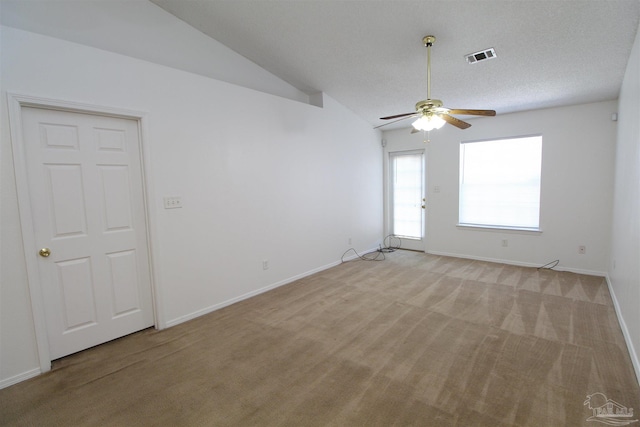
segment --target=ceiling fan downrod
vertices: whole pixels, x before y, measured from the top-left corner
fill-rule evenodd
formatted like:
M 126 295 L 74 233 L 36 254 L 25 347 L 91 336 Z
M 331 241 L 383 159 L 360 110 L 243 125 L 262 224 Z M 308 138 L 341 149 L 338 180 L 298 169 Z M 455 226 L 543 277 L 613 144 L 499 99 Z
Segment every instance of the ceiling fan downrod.
M 431 48 L 436 39 L 434 35 L 428 35 L 423 38 L 424 45 L 427 49 L 427 100 L 431 100 Z

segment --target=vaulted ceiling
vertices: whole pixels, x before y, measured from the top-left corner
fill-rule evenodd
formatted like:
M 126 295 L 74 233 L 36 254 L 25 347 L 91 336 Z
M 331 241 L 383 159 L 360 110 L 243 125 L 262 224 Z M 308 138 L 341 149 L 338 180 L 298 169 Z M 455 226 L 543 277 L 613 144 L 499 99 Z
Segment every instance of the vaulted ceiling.
M 640 20 L 640 0 L 236 0 L 90 0 L 0 0 L 2 24 L 70 40 L 218 78 L 214 73 L 216 54 L 202 47 L 180 44 L 181 38 L 174 38 L 176 27 L 160 8 L 221 43 L 303 92 L 311 94 L 323 91 L 374 126 L 385 123 L 380 117 L 414 111 L 415 103 L 426 98 L 426 50 L 422 42 L 424 35 L 436 35 L 432 52 L 432 97 L 443 100 L 448 108 L 493 109 L 499 114 L 534 109 L 616 99 Z M 473 64 L 466 63 L 465 55 L 494 47 L 497 57 Z M 116 35 L 106 23 L 111 18 L 122 22 Z M 411 120 L 405 120 L 382 129 L 410 126 Z
M 639 22 L 640 0 L 582 0 L 576 1 L 508 0 L 462 1 L 458 0 L 350 1 L 316 0 L 281 1 L 151 0 L 157 5 L 307 93 L 323 91 L 374 125 L 382 124 L 378 117 L 414 111 L 415 102 L 426 98 L 426 50 L 422 42 L 423 36 L 434 34 L 437 39 L 432 50 L 432 97 L 440 99 L 450 108 L 494 109 L 499 114 L 532 109 L 616 99 Z M 469 65 L 464 55 L 492 47 L 498 56 L 494 59 Z M 410 120 L 391 127 L 410 126 Z

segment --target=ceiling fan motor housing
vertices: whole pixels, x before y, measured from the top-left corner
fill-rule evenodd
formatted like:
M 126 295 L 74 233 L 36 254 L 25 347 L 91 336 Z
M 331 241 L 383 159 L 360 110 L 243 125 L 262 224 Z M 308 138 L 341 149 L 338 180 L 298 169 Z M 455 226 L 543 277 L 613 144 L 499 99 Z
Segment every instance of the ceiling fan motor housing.
M 417 112 L 422 112 L 432 110 L 438 108 L 442 108 L 443 104 L 441 100 L 433 99 L 426 99 L 428 100 L 423 100 L 418 102 L 415 107 Z

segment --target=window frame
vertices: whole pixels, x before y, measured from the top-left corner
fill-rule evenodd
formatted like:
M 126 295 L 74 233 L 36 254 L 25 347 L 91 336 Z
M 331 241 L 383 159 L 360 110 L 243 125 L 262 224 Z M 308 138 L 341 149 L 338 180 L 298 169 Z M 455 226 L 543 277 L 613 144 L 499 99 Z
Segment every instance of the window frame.
M 542 215 L 542 181 L 543 159 L 543 151 L 544 147 L 542 134 L 530 134 L 528 135 L 523 135 L 493 138 L 461 141 L 459 145 L 458 202 L 458 209 L 457 228 L 462 229 L 472 229 L 489 231 L 489 230 L 518 232 L 528 234 L 538 234 L 542 233 L 541 221 Z M 528 138 L 540 138 L 540 169 L 538 183 L 538 227 L 533 227 L 509 225 L 468 223 L 460 221 L 461 217 L 462 188 L 463 184 L 462 180 L 463 172 L 463 146 L 465 144 L 511 140 L 525 139 Z

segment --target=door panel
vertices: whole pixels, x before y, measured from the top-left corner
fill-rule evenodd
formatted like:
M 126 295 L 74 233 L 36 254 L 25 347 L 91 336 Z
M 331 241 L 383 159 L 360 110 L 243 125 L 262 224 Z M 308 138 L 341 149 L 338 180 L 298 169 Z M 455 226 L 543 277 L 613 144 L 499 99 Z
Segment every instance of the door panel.
M 105 209 L 105 232 L 120 230 L 128 230 L 132 228 L 131 208 L 131 202 L 128 188 L 130 188 L 128 167 L 124 166 L 114 166 L 100 165 L 100 181 L 103 199 L 102 204 Z
M 45 164 L 46 171 L 44 184 L 48 186 L 48 193 L 49 209 L 51 213 L 53 223 L 52 238 L 58 238 L 76 236 L 86 236 L 87 232 L 85 205 L 83 190 L 82 173 L 80 165 L 67 165 Z
M 67 333 L 77 328 L 95 325 L 97 320 L 96 312 L 96 308 L 94 304 L 95 299 L 93 291 L 94 285 L 90 258 L 76 259 L 56 262 L 58 274 L 57 281 L 59 288 L 61 311 L 63 315 L 64 323 L 63 333 Z
M 136 254 L 134 250 L 129 250 L 116 253 L 107 254 L 109 271 L 110 273 L 108 279 L 114 300 L 113 308 L 114 308 L 112 315 L 116 317 L 138 310 L 140 306 L 138 293 L 136 287 L 129 286 L 129 284 L 138 282 L 136 267 L 137 263 L 136 258 Z
M 138 131 L 137 122 L 133 120 L 28 107 L 22 107 L 22 118 L 28 183 L 35 239 L 38 246 L 50 249 L 50 257 L 41 257 L 37 253 L 40 283 L 44 300 L 50 356 L 55 359 L 145 328 L 153 325 L 153 316 Z

